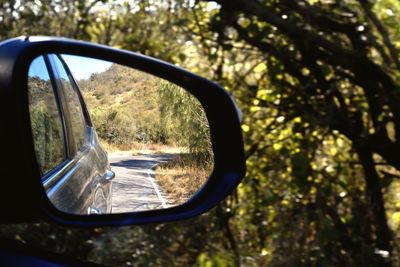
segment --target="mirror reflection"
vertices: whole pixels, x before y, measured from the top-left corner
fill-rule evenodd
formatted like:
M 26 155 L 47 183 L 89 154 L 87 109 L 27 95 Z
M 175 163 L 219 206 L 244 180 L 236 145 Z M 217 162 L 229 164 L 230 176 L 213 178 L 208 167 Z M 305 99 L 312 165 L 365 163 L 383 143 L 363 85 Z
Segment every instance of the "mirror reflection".
M 92 214 L 121 213 L 148 210 L 163 209 L 182 204 L 195 194 L 207 180 L 213 169 L 213 156 L 208 123 L 204 111 L 197 99 L 182 88 L 165 80 L 137 70 L 110 62 L 76 56 L 50 54 L 37 57 L 31 64 L 28 76 L 28 84 L 29 106 L 33 138 L 37 161 L 41 172 L 43 185 L 52 204 L 59 210 L 74 214 Z

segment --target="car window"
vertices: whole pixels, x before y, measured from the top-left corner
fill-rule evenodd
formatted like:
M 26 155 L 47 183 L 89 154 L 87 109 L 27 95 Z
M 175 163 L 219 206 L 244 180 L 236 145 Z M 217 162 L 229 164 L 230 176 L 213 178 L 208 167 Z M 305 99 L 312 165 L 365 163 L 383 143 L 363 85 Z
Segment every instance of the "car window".
M 55 55 L 51 55 L 50 57 L 55 69 L 57 82 L 62 96 L 63 109 L 66 115 L 66 120 L 68 136 L 69 136 L 71 155 L 75 155 L 79 151 L 84 149 L 86 142 L 88 138 L 87 130 L 87 126 L 77 89 L 72 84 L 72 82 L 59 58 Z
M 42 174 L 46 173 L 65 160 L 63 131 L 61 119 L 54 92 L 46 66 L 45 62 L 43 57 L 37 57 L 32 63 L 29 70 L 28 87 L 30 117 L 36 157 Z

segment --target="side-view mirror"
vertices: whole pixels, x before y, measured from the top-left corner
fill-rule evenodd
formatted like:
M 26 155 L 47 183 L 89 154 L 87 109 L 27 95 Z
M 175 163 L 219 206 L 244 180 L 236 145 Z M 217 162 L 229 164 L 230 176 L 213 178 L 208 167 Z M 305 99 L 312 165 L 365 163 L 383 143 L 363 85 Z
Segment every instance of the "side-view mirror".
M 176 66 L 150 57 L 91 43 L 60 38 L 42 37 L 20 37 L 0 43 L 0 96 L 2 100 L 0 117 L 3 127 L 1 132 L 2 148 L 3 191 L 0 197 L 2 208 L 1 222 L 17 222 L 49 219 L 66 225 L 89 226 L 120 225 L 173 221 L 193 217 L 209 210 L 227 196 L 239 183 L 245 172 L 245 164 L 240 122 L 240 112 L 230 96 L 219 85 Z

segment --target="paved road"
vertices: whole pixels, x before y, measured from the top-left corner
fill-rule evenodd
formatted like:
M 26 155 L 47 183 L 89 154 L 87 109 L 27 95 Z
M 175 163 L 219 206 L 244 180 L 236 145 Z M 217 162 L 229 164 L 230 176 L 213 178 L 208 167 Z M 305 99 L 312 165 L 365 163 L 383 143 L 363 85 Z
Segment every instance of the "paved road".
M 135 155 L 136 156 L 117 154 L 109 154 L 109 158 L 111 169 L 115 172 L 116 176 L 113 180 L 112 211 L 114 213 L 120 213 L 144 210 L 152 210 L 156 209 L 167 208 L 168 204 L 166 200 L 165 195 L 160 187 L 156 182 L 154 178 L 154 171 L 151 169 L 158 164 L 169 160 L 173 158 L 174 154 L 157 154 Z

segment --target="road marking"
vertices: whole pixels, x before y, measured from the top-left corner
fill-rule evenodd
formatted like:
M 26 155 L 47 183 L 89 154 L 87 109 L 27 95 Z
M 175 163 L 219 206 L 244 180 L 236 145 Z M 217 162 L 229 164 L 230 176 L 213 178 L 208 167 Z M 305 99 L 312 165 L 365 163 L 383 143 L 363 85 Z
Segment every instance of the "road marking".
M 147 170 L 147 175 L 154 188 L 158 198 L 161 203 L 163 208 L 168 208 L 168 206 L 165 201 L 160 192 L 157 185 L 154 181 L 154 178 L 151 177 L 151 172 L 155 166 L 159 165 L 158 164 L 154 164 L 151 168 Z

